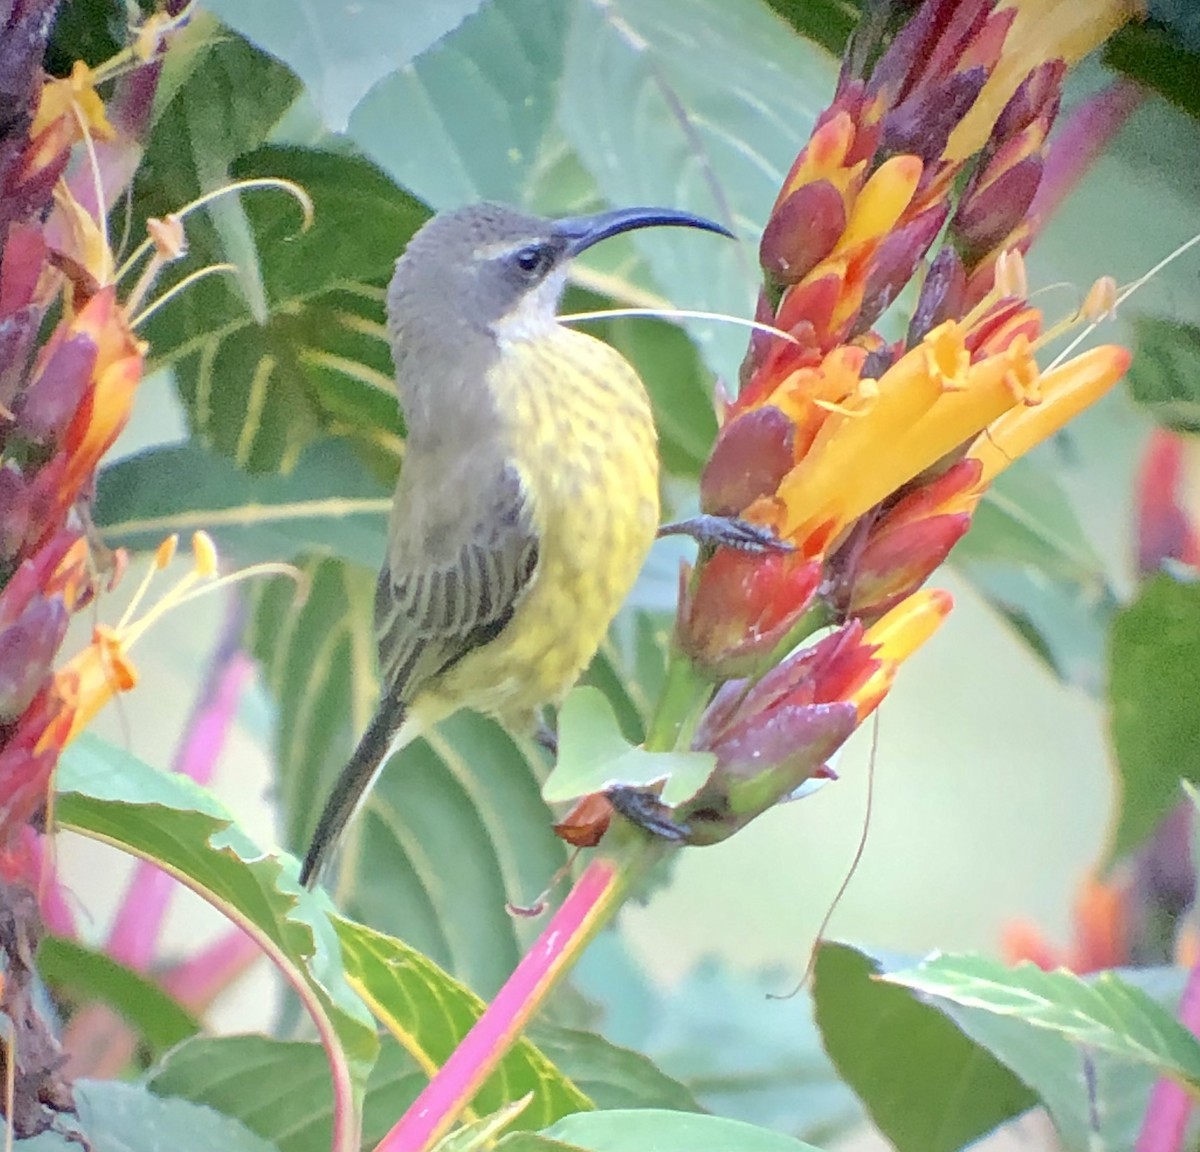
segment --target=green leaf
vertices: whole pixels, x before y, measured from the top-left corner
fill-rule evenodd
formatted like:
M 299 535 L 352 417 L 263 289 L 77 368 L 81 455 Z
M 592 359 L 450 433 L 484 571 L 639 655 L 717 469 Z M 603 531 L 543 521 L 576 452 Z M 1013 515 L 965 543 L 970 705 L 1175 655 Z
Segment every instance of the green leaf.
M 735 972 L 708 958 L 666 991 L 652 984 L 617 932 L 604 932 L 591 944 L 572 974 L 572 984 L 603 1011 L 601 1026 L 608 1039 L 644 1052 L 663 1072 L 689 1089 L 707 1112 L 760 1124 L 815 1142 L 834 1140 L 862 1122 L 862 1112 L 849 1087 L 839 1079 L 820 1042 L 807 993 L 798 993 L 783 1009 L 775 999 L 795 978 L 780 974 Z M 594 1094 L 586 1080 L 579 1080 L 601 1107 L 621 1107 Z M 540 1046 L 561 1065 L 552 1047 Z
M 494 723 L 464 711 L 392 756 L 346 835 L 334 888 L 339 906 L 351 917 L 397 935 L 485 996 L 495 991 L 519 959 L 529 929 L 507 914 L 507 903 L 526 903 L 544 888 L 564 860 L 565 848 L 551 833 L 552 817 L 541 798 L 531 744 L 518 745 Z M 352 739 L 365 728 L 377 701 L 373 615 L 375 576 L 372 572 L 329 559 L 307 563 L 308 595 L 295 609 L 291 584 L 276 583 L 263 594 L 255 613 L 251 642 L 280 708 L 277 736 L 278 784 L 286 843 L 298 848 L 308 843 L 322 800 L 349 757 Z
M 971 1038 L 987 1049 L 1037 1092 L 1053 1121 L 1066 1152 L 1092 1152 L 1097 1148 L 1131 1148 L 1135 1145 L 1156 1075 L 1149 1067 L 1131 1067 L 1128 1062 L 1095 1050 L 1081 1049 L 1064 1036 L 1030 1027 L 1022 1020 L 955 1005 L 941 1005 L 941 1009 Z M 1163 1006 L 1174 1012 L 1184 974 L 1177 970 L 1142 970 L 1122 972 L 1120 977 L 1143 988 Z
M 721 0 L 616 0 L 603 4 L 578 4 L 567 45 L 562 88 L 561 122 L 566 138 L 611 203 L 660 203 L 702 212 L 734 228 L 740 244 L 665 230 L 647 230 L 634 237 L 634 246 L 649 262 L 656 285 L 678 306 L 749 316 L 761 281 L 756 248 L 758 235 L 783 179 L 816 116 L 832 90 L 837 72 L 830 57 L 799 37 L 765 5 L 754 0 L 732 6 Z M 745 331 L 706 323 L 688 325 L 712 370 L 731 380 L 747 346 Z
M 244 194 L 245 213 L 257 252 L 256 265 L 263 287 L 265 315 L 257 317 L 220 277 L 210 277 L 192 286 L 152 317 L 146 329 L 157 365 L 173 366 L 193 433 L 248 470 L 290 470 L 308 442 L 330 434 L 352 437 L 384 469 L 394 474 L 401 430 L 383 308 L 385 289 L 397 255 L 428 214 L 424 207 L 394 186 L 378 169 L 359 159 L 308 149 L 264 148 L 240 158 L 232 169 L 239 178 L 277 176 L 302 186 L 314 202 L 314 224 L 304 232 L 298 206 L 281 191 L 263 190 Z M 201 222 L 189 226 L 193 255 L 182 271 L 192 270 L 197 262 L 229 258 L 230 254 Z M 145 199 L 147 210 L 177 206 L 166 191 L 156 188 Z
M 367 470 L 345 441 L 325 440 L 309 446 L 287 476 L 251 474 L 193 441 L 153 448 L 106 467 L 100 474 L 93 517 L 109 546 L 152 551 L 170 533 L 186 535 L 200 529 L 210 532 L 221 550 L 233 553 L 241 563 L 292 558 L 303 552 L 327 552 L 370 568 L 378 564 L 383 553 L 390 494 Z
M 1072 1042 L 1150 1068 L 1200 1095 L 1200 1041 L 1148 995 L 1108 971 L 1087 982 L 1065 969 L 1047 972 L 1027 962 L 1011 969 L 993 960 L 971 955 L 936 956 L 914 968 L 885 974 L 884 981 L 912 989 L 930 999 L 982 1010 L 1064 1037 Z
M 110 1081 L 79 1080 L 73 1086 L 78 1112 L 78 1128 L 91 1152 L 159 1152 L 166 1147 L 178 1152 L 210 1152 L 218 1148 L 225 1152 L 270 1152 L 276 1148 L 233 1119 L 209 1108 L 181 1100 L 160 1098 L 139 1085 Z M 56 1152 L 81 1148 L 78 1141 L 71 1142 L 58 1132 L 49 1132 L 31 1140 L 19 1142 L 22 1152 Z
M 478 199 L 496 199 L 534 209 L 536 193 L 552 173 L 562 174 L 552 157 L 564 147 L 554 130 L 563 48 L 571 5 L 535 0 L 491 0 L 433 49 L 378 84 L 352 115 L 349 132 L 364 152 L 413 193 L 440 210 Z M 560 181 L 556 211 L 566 210 Z
M 965 1036 L 949 1019 L 900 988 L 877 981 L 881 962 L 844 944 L 824 944 L 819 948 L 814 981 L 816 1016 L 826 1050 L 845 1081 L 857 1092 L 877 1128 L 901 1152 L 952 1152 L 1036 1104 L 1036 1097 L 987 1050 Z
M 234 1118 L 284 1152 L 327 1152 L 333 1104 L 328 1071 L 321 1047 L 314 1042 L 290 1042 L 257 1035 L 213 1037 L 199 1036 L 173 1049 L 150 1074 L 149 1087 L 159 1095 L 180 1097 L 206 1105 Z M 687 1092 L 641 1056 L 591 1035 L 545 1025 L 534 1025 L 529 1038 L 552 1059 L 562 1075 L 569 1076 L 601 1107 L 659 1106 L 687 1109 L 695 1106 Z M 363 1147 L 373 1147 L 416 1098 L 428 1079 L 409 1054 L 386 1034 L 366 1087 L 363 1127 Z M 520 1051 L 513 1057 L 518 1065 L 524 1057 Z M 454 998 L 469 994 L 459 989 Z
M 295 878 L 295 864 L 267 855 L 243 833 L 213 795 L 186 778 L 161 772 L 85 733 L 68 747 L 56 772 L 56 824 L 158 864 L 252 935 L 305 1000 L 308 1010 L 322 1015 L 336 1034 L 338 1049 L 329 1058 L 341 1060 L 354 1088 L 360 1092 L 379 1047 L 370 1015 L 343 980 L 337 938 L 322 900 L 300 888 Z
M 818 1152 L 813 1147 L 782 1134 L 741 1122 L 713 1116 L 648 1109 L 632 1111 L 612 1111 L 576 1114 L 556 1123 L 542 1135 L 593 1152 L 626 1152 L 630 1149 L 652 1149 L 656 1152 L 749 1152 Z M 510 1152 L 509 1140 L 503 1140 L 497 1148 Z M 512 1149 L 521 1148 L 515 1142 Z
M 490 1115 L 464 1123 L 439 1141 L 432 1152 L 476 1152 L 481 1149 L 491 1149 L 504 1129 L 512 1127 L 514 1119 L 523 1112 L 528 1103 L 528 1097 L 521 1097 Z
M 150 1075 L 150 1088 L 161 1095 L 182 1097 L 206 1105 L 237 1119 L 262 1138 L 272 1141 L 283 1152 L 328 1152 L 332 1120 L 332 1093 L 327 1062 L 319 1043 L 281 1041 L 261 1035 L 196 1037 L 172 1051 Z M 385 1036 L 366 1086 L 363 1121 L 363 1146 L 374 1147 L 424 1087 L 426 1078 L 411 1059 L 390 1037 Z
M 350 7 L 334 7 L 317 0 L 261 0 L 250 6 L 231 0 L 212 0 L 207 6 L 218 16 L 262 48 L 284 61 L 305 83 L 331 131 L 343 131 L 352 110 L 375 83 L 391 72 L 404 68 L 479 7 L 481 0 L 422 0 L 421 4 L 398 6 L 385 0 L 365 0 Z
M 1196 72 L 1200 65 L 1200 46 L 1193 28 L 1191 36 L 1183 36 L 1176 30 L 1157 22 L 1157 17 L 1152 21 L 1133 21 L 1117 33 L 1105 46 L 1104 61 L 1107 66 L 1130 75 L 1194 117 L 1200 118 L 1200 94 L 1195 83 Z M 1150 5 L 1151 14 L 1167 5 L 1155 2 Z M 1183 11 L 1195 11 L 1184 7 Z
M 328 558 L 308 558 L 300 563 L 304 593 L 300 596 L 291 581 L 275 580 L 261 590 L 246 643 L 263 667 L 264 678 L 278 705 L 275 746 L 277 789 L 281 807 L 283 843 L 298 851 L 306 845 L 318 819 L 319 803 L 348 759 L 354 732 L 365 727 L 378 699 L 375 675 L 375 644 L 372 614 L 375 580 L 371 570 Z
M 702 1111 L 701 1107 L 687 1087 L 661 1070 L 650 1058 L 635 1050 L 617 1045 L 593 1032 L 536 1021 L 525 1031 L 528 1039 L 599 1108 L 607 1110 L 656 1107 L 684 1111 Z
M 1098 697 L 1105 689 L 1105 651 L 1111 622 L 1119 603 L 1111 590 L 1092 587 L 1089 592 L 1068 581 L 1051 581 L 1035 569 L 996 562 L 960 564 L 975 589 L 1003 616 L 1034 653 L 1060 679 Z
M 1111 734 L 1121 781 L 1121 803 L 1108 854 L 1110 860 L 1123 857 L 1143 843 L 1162 819 L 1179 801 L 1179 778 L 1200 784 L 1200 676 L 1200 582 L 1178 582 L 1163 573 L 1146 582 L 1137 600 L 1118 614 L 1111 633 L 1109 660 L 1109 682 Z
M 567 802 L 618 785 L 646 787 L 662 784 L 661 796 L 666 805 L 675 806 L 695 795 L 715 769 L 716 762 L 714 754 L 699 752 L 649 752 L 631 745 L 625 740 L 611 705 L 599 689 L 587 685 L 574 688 L 559 709 L 558 726 L 559 743 L 556 764 L 543 786 L 543 795 L 549 803 Z
M 155 1056 L 200 1031 L 200 1022 L 169 995 L 153 980 L 118 963 L 110 957 L 71 940 L 51 936 L 43 939 L 38 948 L 37 965 L 40 976 L 55 994 L 58 1003 L 70 1005 L 100 1002 L 114 1010 L 142 1039 Z
M 421 1067 L 431 1070 L 443 1065 L 484 1009 L 485 1003 L 419 953 L 395 939 L 343 919 L 337 923 L 348 978 L 386 1029 L 403 1044 Z M 472 1105 L 477 1112 L 490 1113 L 529 1093 L 533 1100 L 516 1121 L 521 1128 L 541 1128 L 563 1116 L 592 1106 L 588 1098 L 527 1040 L 519 1038 L 478 1092 Z
M 849 36 L 856 26 L 861 16 L 861 5 L 847 0 L 766 0 L 770 7 L 804 37 L 817 43 L 833 54 L 840 57 Z
M 1101 559 L 1083 531 L 1073 507 L 1053 471 L 1027 458 L 1015 462 L 995 479 L 973 516 L 971 529 L 953 552 L 956 560 L 980 561 L 993 560 L 1031 565 L 1048 578 L 1071 582 L 1093 596 L 1105 587 L 1105 575 Z
M 1135 338 L 1134 357 L 1126 377 L 1132 396 L 1149 410 L 1157 421 L 1172 430 L 1188 433 L 1200 432 L 1200 327 L 1154 316 L 1138 316 L 1135 321 Z
M 210 15 L 200 14 L 197 24 L 186 31 L 191 50 L 186 64 L 189 70 L 178 87 L 165 87 L 154 131 L 138 170 L 136 216 L 141 225 L 132 235 L 142 238 L 146 218 L 176 212 L 200 195 L 226 184 L 235 159 L 261 144 L 300 90 L 294 75 L 243 41 L 222 32 Z M 203 217 L 190 216 L 186 223 L 190 253 L 189 271 L 201 265 L 192 261 L 226 260 L 238 266 L 232 277 L 206 284 L 198 294 L 208 298 L 219 292 L 230 307 L 248 311 L 261 320 L 265 314 L 263 287 L 254 240 L 242 205 L 237 198 L 223 197 L 211 203 Z M 147 329 L 153 343 L 160 326 L 156 324 Z M 246 91 L 254 91 L 254 99 L 246 99 Z
M 970 531 L 952 552 L 952 562 L 1009 621 L 1059 678 L 1098 694 L 1103 686 L 1103 650 L 1116 601 L 1102 561 L 1081 526 L 1074 509 L 1054 471 L 1026 457 L 1000 474 L 975 511 Z

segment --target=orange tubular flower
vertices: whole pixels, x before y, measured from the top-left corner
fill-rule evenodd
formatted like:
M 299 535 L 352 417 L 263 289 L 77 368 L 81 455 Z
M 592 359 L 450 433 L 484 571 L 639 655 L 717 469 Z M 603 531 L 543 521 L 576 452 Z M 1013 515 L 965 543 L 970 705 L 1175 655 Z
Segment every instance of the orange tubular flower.
M 834 748 L 887 694 L 898 667 L 950 610 L 948 596 L 917 591 L 966 531 L 978 502 L 998 473 L 1115 385 L 1129 364 L 1124 348 L 1100 347 L 1043 371 L 1037 360 L 1045 329 L 1041 312 L 1029 302 L 1020 255 L 1037 231 L 1029 212 L 1042 177 L 1044 155 L 1067 63 L 1098 43 L 1132 12 L 1130 3 L 1108 0 L 1089 6 L 1059 4 L 1034 38 L 1027 4 L 928 0 L 885 48 L 868 40 L 851 42 L 835 96 L 784 182 L 759 244 L 764 283 L 755 318 L 781 333 L 756 332 L 741 371 L 741 391 L 724 411 L 716 446 L 700 480 L 702 510 L 771 528 L 793 552 L 734 555 L 720 547 L 689 574 L 677 621 L 678 646 L 696 668 L 717 681 L 740 676 L 737 707 L 728 712 L 733 684 L 720 688 L 696 730 L 693 747 L 716 751 L 719 767 L 700 794 L 680 810 L 695 839 L 718 840 L 819 771 Z M 923 268 L 905 336 L 891 342 L 871 327 Z M 822 623 L 838 629 L 812 647 L 786 654 Z

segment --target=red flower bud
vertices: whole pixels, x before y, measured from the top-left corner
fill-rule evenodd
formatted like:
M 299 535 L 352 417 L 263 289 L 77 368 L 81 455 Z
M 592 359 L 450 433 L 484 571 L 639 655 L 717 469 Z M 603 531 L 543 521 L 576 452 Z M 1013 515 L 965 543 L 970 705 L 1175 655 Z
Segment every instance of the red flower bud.
M 773 651 L 809 607 L 822 575 L 820 564 L 793 553 L 762 554 L 720 549 L 702 566 L 693 586 L 681 592 L 677 629 L 680 647 L 695 664 L 718 679 L 749 674 Z

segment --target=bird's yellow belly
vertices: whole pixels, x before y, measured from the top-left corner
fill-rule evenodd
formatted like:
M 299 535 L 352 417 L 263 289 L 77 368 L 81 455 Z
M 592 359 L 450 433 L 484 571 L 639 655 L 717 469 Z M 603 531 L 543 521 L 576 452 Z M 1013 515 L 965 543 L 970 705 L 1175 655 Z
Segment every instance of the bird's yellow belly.
M 540 542 L 536 578 L 500 636 L 466 656 L 440 680 L 436 696 L 495 716 L 510 727 L 527 727 L 543 705 L 560 700 L 589 663 L 636 578 L 653 541 L 659 521 L 657 444 L 651 409 L 640 381 L 628 363 L 607 345 L 561 328 L 554 364 L 527 363 L 510 396 L 517 464 L 534 499 Z M 562 370 L 568 356 L 571 370 Z

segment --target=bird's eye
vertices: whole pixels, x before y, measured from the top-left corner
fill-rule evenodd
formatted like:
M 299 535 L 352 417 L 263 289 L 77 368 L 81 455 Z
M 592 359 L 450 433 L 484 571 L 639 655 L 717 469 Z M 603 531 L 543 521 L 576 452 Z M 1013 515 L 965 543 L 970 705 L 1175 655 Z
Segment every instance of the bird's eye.
M 517 265 L 522 271 L 528 274 L 533 274 L 544 269 L 548 261 L 549 254 L 543 245 L 530 245 L 517 251 L 514 258 Z

